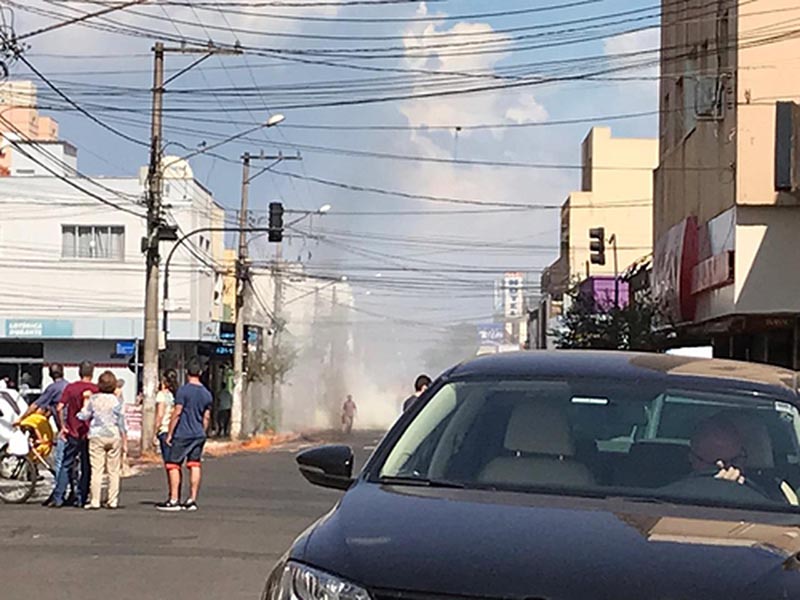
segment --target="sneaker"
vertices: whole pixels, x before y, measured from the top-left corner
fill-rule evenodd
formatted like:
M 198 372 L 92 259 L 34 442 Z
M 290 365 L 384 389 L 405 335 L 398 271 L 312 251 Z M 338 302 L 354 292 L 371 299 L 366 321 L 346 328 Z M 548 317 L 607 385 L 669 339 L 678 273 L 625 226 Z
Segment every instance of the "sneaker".
M 101 506 L 97 505 L 87 504 L 82 507 L 86 510 L 99 510 Z
M 168 512 L 174 512 L 181 511 L 182 507 L 178 501 L 170 499 L 162 503 L 156 504 L 156 509 L 161 511 Z
M 182 509 L 188 511 L 192 512 L 198 510 L 198 506 L 196 502 L 196 501 L 189 499 L 184 503 Z

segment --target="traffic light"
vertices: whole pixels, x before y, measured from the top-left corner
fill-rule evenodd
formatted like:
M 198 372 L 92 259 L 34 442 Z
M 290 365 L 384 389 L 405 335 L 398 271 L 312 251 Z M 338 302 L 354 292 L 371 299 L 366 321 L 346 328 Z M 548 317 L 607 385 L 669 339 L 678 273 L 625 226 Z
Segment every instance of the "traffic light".
M 284 208 L 281 202 L 273 202 L 269 204 L 269 217 L 268 238 L 269 242 L 282 242 L 283 237 L 284 221 L 283 222 Z
M 593 228 L 589 230 L 590 244 L 590 260 L 591 264 L 600 265 L 606 265 L 605 250 L 605 230 L 602 226 L 598 228 Z

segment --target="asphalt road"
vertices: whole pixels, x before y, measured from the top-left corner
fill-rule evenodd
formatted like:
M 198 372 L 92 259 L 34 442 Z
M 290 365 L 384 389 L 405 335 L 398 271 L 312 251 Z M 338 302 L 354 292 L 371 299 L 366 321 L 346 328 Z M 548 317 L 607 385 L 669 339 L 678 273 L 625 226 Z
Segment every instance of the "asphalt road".
M 0 598 L 11 600 L 48 596 L 68 600 L 211 600 L 258 600 L 268 571 L 298 534 L 334 505 L 340 494 L 309 485 L 295 468 L 294 457 L 299 444 L 268 452 L 206 460 L 199 512 L 190 513 L 160 513 L 152 507 L 165 496 L 164 474 L 159 468 L 122 481 L 121 510 L 86 511 L 74 508 L 46 509 L 34 503 L 23 506 L 0 505 Z M 379 434 L 358 434 L 352 441 L 360 468 Z

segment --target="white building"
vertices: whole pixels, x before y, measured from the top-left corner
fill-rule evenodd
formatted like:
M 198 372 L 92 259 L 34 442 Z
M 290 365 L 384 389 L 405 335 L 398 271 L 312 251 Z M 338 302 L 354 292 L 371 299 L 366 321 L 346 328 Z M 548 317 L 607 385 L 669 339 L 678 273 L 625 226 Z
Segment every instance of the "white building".
M 126 379 L 126 399 L 135 398 L 134 375 L 129 369 L 129 352 L 143 336 L 143 319 L 145 274 L 141 242 L 146 230 L 144 201 L 145 176 L 90 178 L 76 177 L 77 151 L 66 142 L 32 142 L 16 146 L 9 177 L 0 177 L 0 278 L 4 283 L 0 303 L 0 374 L 19 382 L 26 374 L 33 390 L 47 384 L 46 365 L 54 361 L 66 364 L 67 379 L 75 379 L 79 361 L 88 359 Z M 221 307 L 221 277 L 214 267 L 223 257 L 223 233 L 203 233 L 192 237 L 192 245 L 177 251 L 170 267 L 169 346 L 165 358 L 179 363 L 186 354 L 197 352 L 200 341 L 219 342 Z M 182 233 L 205 227 L 223 227 L 225 213 L 206 189 L 194 179 L 188 165 L 166 157 L 164 201 L 168 221 L 178 225 Z M 162 243 L 163 262 L 173 242 Z

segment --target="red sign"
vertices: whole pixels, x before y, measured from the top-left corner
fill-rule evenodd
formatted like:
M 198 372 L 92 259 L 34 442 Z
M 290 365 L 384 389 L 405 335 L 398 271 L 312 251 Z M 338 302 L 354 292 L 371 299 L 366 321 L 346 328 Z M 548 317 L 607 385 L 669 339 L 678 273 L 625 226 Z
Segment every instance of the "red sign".
M 692 284 L 691 288 L 692 294 L 696 294 L 726 286 L 734 283 L 734 255 L 733 251 L 726 251 L 721 254 L 713 256 L 697 264 L 692 271 Z

